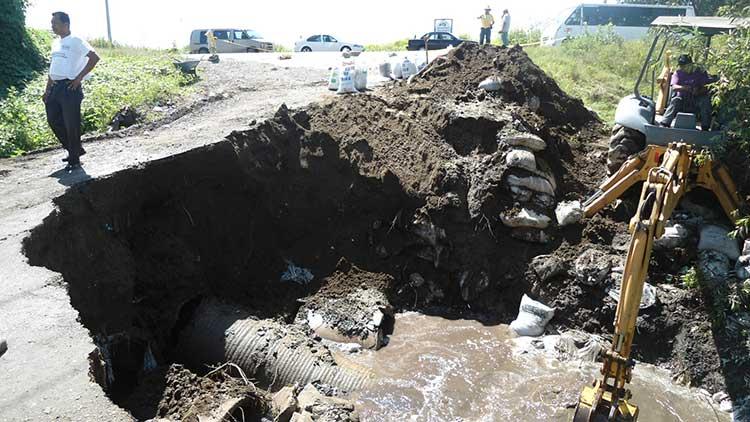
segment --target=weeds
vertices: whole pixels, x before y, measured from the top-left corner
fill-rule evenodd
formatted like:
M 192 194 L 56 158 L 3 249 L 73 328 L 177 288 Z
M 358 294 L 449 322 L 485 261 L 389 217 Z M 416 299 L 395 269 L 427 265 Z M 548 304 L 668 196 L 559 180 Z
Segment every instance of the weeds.
M 684 287 L 691 290 L 698 289 L 703 283 L 703 275 L 700 269 L 696 267 L 692 267 L 684 274 L 680 278 L 681 281 Z

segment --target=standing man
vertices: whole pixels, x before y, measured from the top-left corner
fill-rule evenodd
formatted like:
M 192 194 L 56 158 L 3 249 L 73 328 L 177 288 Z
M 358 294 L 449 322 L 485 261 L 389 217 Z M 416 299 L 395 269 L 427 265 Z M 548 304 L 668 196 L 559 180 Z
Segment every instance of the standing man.
M 210 29 L 206 32 L 206 36 L 208 43 L 209 47 L 209 51 L 212 56 L 216 54 L 217 38 L 214 33 L 212 29 Z
M 71 35 L 69 15 L 63 12 L 54 12 L 52 16 L 51 24 L 53 32 L 61 38 L 53 40 L 49 74 L 46 88 L 43 95 L 48 123 L 57 138 L 68 152 L 68 157 L 62 160 L 68 162 L 65 170 L 69 173 L 80 167 L 80 156 L 86 154 L 81 145 L 81 104 L 83 95 L 81 83 L 84 77 L 93 69 L 100 59 L 89 43 L 76 36 Z
M 488 44 L 491 43 L 491 34 L 492 28 L 494 24 L 494 17 L 490 13 L 490 5 L 485 8 L 484 14 L 477 18 L 481 20 L 480 41 L 480 45 Z
M 507 9 L 504 8 L 502 18 L 502 26 L 500 32 L 501 37 L 503 46 L 508 46 L 509 42 L 509 38 L 510 22 L 511 18 Z

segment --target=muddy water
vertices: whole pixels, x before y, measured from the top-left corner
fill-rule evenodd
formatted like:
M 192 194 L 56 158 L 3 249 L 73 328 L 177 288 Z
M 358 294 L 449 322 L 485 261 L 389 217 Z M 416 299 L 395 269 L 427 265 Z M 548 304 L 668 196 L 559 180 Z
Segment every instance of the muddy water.
M 475 321 L 449 320 L 412 313 L 397 314 L 395 328 L 388 345 L 378 352 L 364 351 L 353 359 L 372 368 L 382 379 L 375 385 L 358 393 L 356 398 L 362 421 L 570 421 L 580 389 L 598 372 L 598 365 L 561 362 L 536 352 L 524 353 L 507 326 L 484 326 Z M 641 408 L 640 422 L 693 421 L 730 421 L 729 415 L 713 409 L 696 391 L 673 385 L 667 372 L 645 364 L 636 365 L 633 385 L 634 400 Z

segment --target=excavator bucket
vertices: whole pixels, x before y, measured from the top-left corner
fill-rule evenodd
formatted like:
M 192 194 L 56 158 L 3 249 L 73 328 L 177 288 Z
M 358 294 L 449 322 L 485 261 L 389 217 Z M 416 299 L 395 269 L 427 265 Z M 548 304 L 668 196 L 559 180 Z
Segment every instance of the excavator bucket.
M 633 422 L 637 420 L 638 414 L 638 407 L 630 403 L 626 400 L 620 400 L 617 406 L 612 406 L 612 397 L 611 393 L 599 388 L 600 384 L 597 380 L 592 386 L 586 386 L 580 396 L 579 401 L 574 414 L 573 422 Z

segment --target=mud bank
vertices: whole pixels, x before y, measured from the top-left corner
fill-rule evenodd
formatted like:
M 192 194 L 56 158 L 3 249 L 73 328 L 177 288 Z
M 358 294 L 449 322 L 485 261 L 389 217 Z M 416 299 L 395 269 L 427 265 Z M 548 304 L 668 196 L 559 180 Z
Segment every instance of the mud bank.
M 558 308 L 552 327 L 582 328 L 593 332 L 610 332 L 614 306 L 606 300 L 611 270 L 624 255 L 621 245 L 626 228 L 616 210 L 581 223 L 560 227 L 553 212 L 560 200 L 583 199 L 604 175 L 604 152 L 595 145 L 602 133 L 599 122 L 580 102 L 565 95 L 521 50 L 466 45 L 435 61 L 409 83 L 400 82 L 369 94 L 345 96 L 297 110 L 281 107 L 273 118 L 245 131 L 232 133 L 224 141 L 79 185 L 55 200 L 56 210 L 23 242 L 30 262 L 62 273 L 73 303 L 98 346 L 99 381 L 114 401 L 144 419 L 160 414 L 159 394 L 136 408 L 128 404 L 140 385 L 172 363 L 185 363 L 176 345 L 202 305 L 211 299 L 232 304 L 254 318 L 296 325 L 297 344 L 324 349 L 307 324 L 309 312 L 318 312 L 343 334 L 369 344 L 382 333 L 362 319 L 378 310 L 386 317 L 393 309 L 478 319 L 486 323 L 508 322 L 515 316 L 521 296 L 529 292 Z M 734 399 L 747 394 L 747 382 L 723 358 L 746 346 L 710 326 L 710 301 L 698 292 L 687 292 L 673 286 L 673 293 L 640 317 L 636 353 L 642 360 L 669 365 L 689 383 L 717 391 L 728 389 Z M 585 251 L 598 250 L 609 264 L 595 284 L 590 282 L 590 267 L 574 265 Z M 479 83 L 491 76 L 501 81 L 498 91 L 480 90 Z M 191 369 L 201 375 L 216 361 L 192 362 Z M 675 264 L 657 265 L 657 273 L 674 273 Z M 258 385 L 273 390 L 280 387 L 261 380 Z

